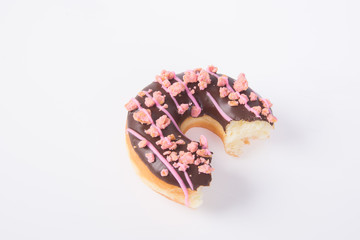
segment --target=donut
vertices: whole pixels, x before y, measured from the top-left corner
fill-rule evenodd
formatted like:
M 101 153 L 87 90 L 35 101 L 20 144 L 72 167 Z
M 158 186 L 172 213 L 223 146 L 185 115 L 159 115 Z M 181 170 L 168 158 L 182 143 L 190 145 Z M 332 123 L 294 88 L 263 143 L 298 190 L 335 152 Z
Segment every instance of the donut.
M 192 208 L 198 208 L 202 203 L 201 187 L 210 185 L 214 169 L 211 165 L 213 152 L 209 150 L 207 140 L 202 134 L 197 141 L 184 135 L 191 127 L 200 127 L 208 129 L 220 137 L 228 154 L 234 156 L 239 156 L 244 145 L 249 144 L 251 139 L 261 139 L 268 138 L 277 120 L 271 111 L 272 103 L 267 99 L 263 98 L 249 87 L 245 76 L 242 72 L 236 80 L 225 75 L 217 73 L 217 68 L 213 66 L 205 68 L 199 68 L 178 74 L 164 70 L 156 76 L 154 81 L 141 91 L 124 106 L 128 111 L 125 134 L 128 153 L 137 173 L 146 184 L 155 191 L 176 202 Z

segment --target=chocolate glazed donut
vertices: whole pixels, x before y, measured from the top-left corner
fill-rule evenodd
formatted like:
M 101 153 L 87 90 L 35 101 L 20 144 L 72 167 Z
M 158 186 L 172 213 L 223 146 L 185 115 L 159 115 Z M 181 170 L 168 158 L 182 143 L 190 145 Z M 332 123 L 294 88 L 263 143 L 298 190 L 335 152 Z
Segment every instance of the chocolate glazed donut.
M 197 126 L 206 128 L 218 135 L 223 141 L 226 152 L 231 155 L 236 156 L 240 154 L 242 145 L 249 143 L 250 139 L 260 139 L 268 137 L 276 119 L 272 113 L 270 101 L 262 98 L 250 88 L 244 74 L 240 74 L 237 80 L 218 73 L 216 67 L 210 66 L 206 69 L 196 69 L 177 74 L 164 70 L 157 76 L 155 81 L 147 86 L 134 98 L 129 101 L 125 106 L 128 111 L 126 131 L 126 139 L 130 157 L 138 173 L 147 185 L 156 191 L 172 200 L 193 208 L 198 207 L 202 202 L 200 190 L 201 186 L 209 186 L 211 179 L 211 172 L 215 169 L 211 168 L 212 153 L 208 148 L 207 140 L 204 136 L 200 136 L 199 143 L 188 138 L 183 134 L 189 129 Z

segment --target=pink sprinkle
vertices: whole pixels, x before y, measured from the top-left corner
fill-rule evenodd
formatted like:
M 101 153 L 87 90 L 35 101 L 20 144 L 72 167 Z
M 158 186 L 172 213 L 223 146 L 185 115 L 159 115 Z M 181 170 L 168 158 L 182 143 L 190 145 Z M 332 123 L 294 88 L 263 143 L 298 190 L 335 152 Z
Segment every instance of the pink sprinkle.
M 228 88 L 224 87 L 222 87 L 219 89 L 220 93 L 220 97 L 223 98 L 224 98 L 229 95 L 230 92 Z
M 199 116 L 201 112 L 201 108 L 197 107 L 198 106 L 193 106 L 191 109 L 191 116 L 195 118 Z
M 261 112 L 262 115 L 264 116 L 268 116 L 269 112 L 270 114 L 269 108 L 263 108 Z
M 238 92 L 244 91 L 248 89 L 248 83 L 244 73 L 241 73 L 238 77 L 238 78 L 234 83 L 234 89 Z
M 167 109 L 168 108 L 168 104 L 164 104 L 163 107 L 163 108 Z
M 148 141 L 146 140 L 141 140 L 138 144 L 139 148 L 145 148 L 143 147 L 147 146 Z
M 186 71 L 184 77 L 183 75 L 183 79 L 185 83 L 185 84 L 192 83 L 198 82 L 197 81 L 197 76 L 195 72 L 193 71 Z
M 171 121 L 166 115 L 162 115 L 161 117 L 156 120 L 156 126 L 157 126 L 161 129 L 165 129 L 171 122 Z
M 228 77 L 225 75 L 223 75 L 218 78 L 217 86 L 221 87 L 225 86 L 228 82 Z
M 242 104 L 247 104 L 248 100 L 249 100 L 247 96 L 245 94 L 241 94 L 240 96 L 239 103 Z
M 189 109 L 189 104 L 180 104 L 182 105 L 178 106 L 178 113 L 182 115 L 183 114 Z
M 154 100 L 148 97 L 146 97 L 145 100 L 145 104 L 147 107 L 151 107 L 155 105 L 155 102 L 153 101 Z
M 179 145 L 184 145 L 185 143 L 185 141 L 181 139 L 175 142 Z
M 125 103 L 125 107 L 128 111 L 132 111 L 137 109 L 138 107 L 136 103 L 135 103 L 133 99 L 131 99 L 126 105 Z
M 153 153 L 146 153 L 145 155 L 149 163 L 153 163 L 155 159 L 155 158 Z
M 207 164 L 203 164 L 205 165 L 198 166 L 198 171 L 201 173 L 209 174 L 214 171 L 214 168 L 210 167 L 211 166 Z
M 230 100 L 236 100 L 240 98 L 236 92 L 231 92 L 233 93 L 230 93 L 228 97 L 229 97 Z
M 151 126 L 149 129 L 145 130 L 145 133 L 150 135 L 152 137 L 158 137 L 160 135 L 158 130 L 155 126 Z
M 199 74 L 198 79 L 199 82 L 206 82 L 208 84 L 212 83 L 211 82 L 210 76 L 208 72 L 206 70 L 202 69 Z
M 205 158 L 201 157 L 200 158 L 200 162 L 203 163 L 207 162 L 207 160 Z
M 253 92 L 251 92 L 249 96 L 251 101 L 255 101 L 257 99 L 257 95 Z
M 271 114 L 270 113 L 267 117 L 267 120 L 271 123 L 275 123 L 277 120 L 277 118 Z
M 195 94 L 195 90 L 193 89 L 189 92 L 191 92 L 191 94 Z
M 162 154 L 164 155 L 168 155 L 171 154 L 171 151 L 166 151 Z
M 228 105 L 233 106 L 237 106 L 240 104 L 236 101 L 228 101 Z
M 218 70 L 218 68 L 212 65 L 210 65 L 209 67 L 208 65 L 208 70 L 211 72 L 216 73 Z
M 187 145 L 187 150 L 193 153 L 194 151 L 195 153 L 198 149 L 198 143 L 196 142 L 192 142 Z
M 150 120 L 148 116 L 144 111 L 146 110 L 142 110 L 135 112 L 133 115 L 134 120 L 135 120 L 141 123 L 142 124 L 146 124 L 148 125 L 152 123 L 152 122 L 151 118 Z M 147 111 L 148 111 L 150 115 L 151 113 L 151 112 L 148 108 Z
M 153 90 L 152 89 L 148 89 L 148 93 L 151 93 Z
M 160 91 L 156 91 L 153 93 L 153 97 L 155 101 L 156 101 L 161 105 L 163 104 L 165 100 L 165 96 L 163 95 L 162 94 Z
M 201 147 L 206 149 L 207 147 L 208 149 L 208 142 L 205 136 L 204 135 L 200 135 L 200 145 Z
M 208 84 L 204 81 L 200 81 L 198 84 L 200 90 L 202 90 L 206 89 Z
M 160 174 L 161 174 L 162 177 L 164 177 L 168 175 L 168 169 L 162 169 Z
M 145 92 L 144 91 L 140 91 L 138 94 L 139 97 L 144 97 L 145 96 Z
M 264 107 L 269 108 L 273 107 L 272 106 L 272 102 L 271 104 L 270 100 L 262 98 L 260 98 L 260 101 L 263 103 Z
M 196 151 L 196 154 L 202 157 L 211 157 L 212 154 L 211 153 L 208 149 L 200 149 Z
M 253 109 L 259 114 L 260 114 L 262 109 L 261 108 L 260 106 L 256 106 L 251 108 Z

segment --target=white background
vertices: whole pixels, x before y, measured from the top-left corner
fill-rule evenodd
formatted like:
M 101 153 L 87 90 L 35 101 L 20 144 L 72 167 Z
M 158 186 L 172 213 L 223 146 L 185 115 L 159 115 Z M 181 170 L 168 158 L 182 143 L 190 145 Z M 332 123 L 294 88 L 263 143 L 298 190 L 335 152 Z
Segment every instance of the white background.
M 0 239 L 273 239 L 360 239 L 360 219 L 359 94 L 360 68 L 359 1 L 176 1 L 11 1 L 1 0 L 0 5 Z M 146 187 L 135 174 L 127 156 L 124 140 L 124 130 L 126 115 L 124 104 L 148 83 L 164 68 L 178 72 L 197 67 L 205 67 L 210 64 L 218 66 L 220 72 L 236 77 L 240 72 L 245 72 L 250 86 L 273 102 L 273 111 L 279 120 L 271 138 L 262 142 L 253 143 L 240 158 L 228 157 L 223 150 L 222 143 L 210 132 L 193 129 L 187 134 L 196 140 L 202 131 L 208 136 L 214 155 L 214 171 L 212 186 L 205 191 L 203 206 L 195 211 L 167 200 Z

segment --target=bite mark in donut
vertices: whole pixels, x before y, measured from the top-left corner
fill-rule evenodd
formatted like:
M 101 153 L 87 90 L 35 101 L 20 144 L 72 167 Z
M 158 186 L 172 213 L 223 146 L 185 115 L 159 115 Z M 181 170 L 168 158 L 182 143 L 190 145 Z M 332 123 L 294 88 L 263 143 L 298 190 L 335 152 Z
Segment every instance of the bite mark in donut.
M 129 101 L 125 106 L 128 112 L 126 141 L 131 159 L 141 177 L 151 188 L 172 200 L 193 208 L 201 204 L 200 187 L 209 185 L 211 181 L 211 174 L 214 170 L 211 165 L 212 153 L 208 148 L 207 139 L 201 135 L 198 143 L 189 139 L 183 134 L 191 127 L 198 126 L 211 130 L 223 140 L 226 152 L 231 155 L 238 156 L 243 145 L 249 144 L 249 139 L 267 138 L 277 119 L 272 114 L 270 101 L 261 97 L 248 87 L 248 81 L 243 73 L 235 80 L 225 75 L 217 75 L 217 68 L 211 65 L 206 69 L 193 69 L 177 75 L 173 72 L 163 70 L 160 75 L 156 76 L 155 81 L 146 87 L 134 98 Z

